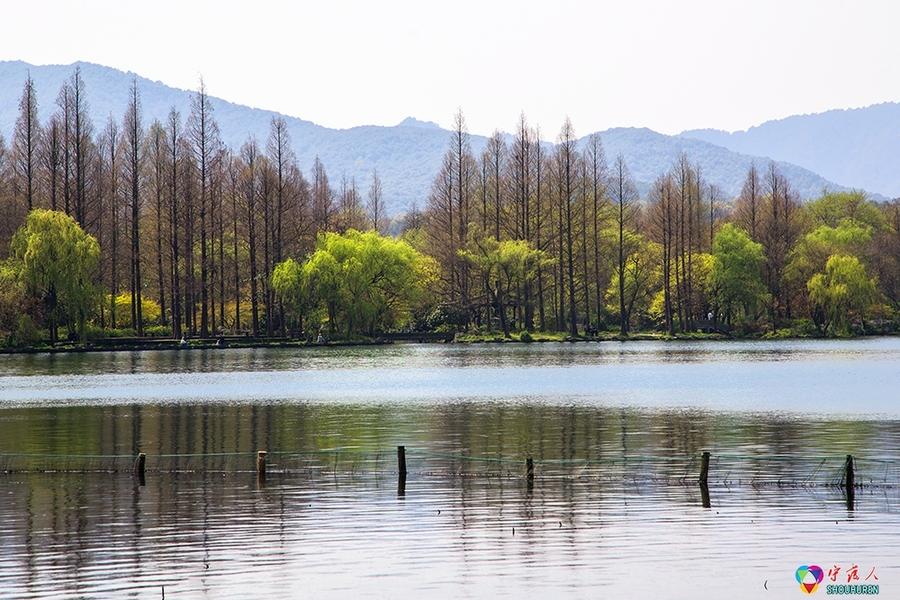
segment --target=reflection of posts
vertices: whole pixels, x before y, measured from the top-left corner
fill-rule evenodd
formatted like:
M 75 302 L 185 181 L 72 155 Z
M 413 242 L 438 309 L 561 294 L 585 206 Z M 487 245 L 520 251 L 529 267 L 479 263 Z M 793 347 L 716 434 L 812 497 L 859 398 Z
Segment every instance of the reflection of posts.
M 405 496 L 405 486 L 407 474 L 406 458 L 405 451 L 405 446 L 398 446 L 397 449 L 398 473 L 398 496 L 401 497 Z
M 699 478 L 699 484 L 701 493 L 702 507 L 710 509 L 711 505 L 708 484 L 708 480 L 710 457 L 710 452 L 704 451 L 701 457 L 701 466 Z
M 139 484 L 141 486 L 145 485 L 145 471 L 146 457 L 145 453 L 140 452 L 137 456 L 134 463 L 133 468 L 133 474 L 138 478 Z
M 264 484 L 266 477 L 266 464 L 267 452 L 264 450 L 259 450 L 257 453 L 256 467 L 257 473 L 257 479 L 259 484 Z
M 855 480 L 854 461 L 853 456 L 848 454 L 846 457 L 845 466 L 845 472 L 844 481 L 845 485 L 847 506 L 848 510 L 854 510 L 855 498 Z
M 534 466 L 533 459 L 529 456 L 526 460 L 526 491 L 528 498 L 532 495 L 534 487 Z
M 711 504 L 709 491 L 708 484 L 701 482 L 699 485 L 700 487 L 702 504 L 703 508 L 710 508 Z

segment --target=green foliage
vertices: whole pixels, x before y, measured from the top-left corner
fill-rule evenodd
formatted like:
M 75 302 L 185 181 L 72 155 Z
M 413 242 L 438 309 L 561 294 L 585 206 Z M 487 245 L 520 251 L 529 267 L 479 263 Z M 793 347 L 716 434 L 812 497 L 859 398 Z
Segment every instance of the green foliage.
M 522 331 L 519 337 L 521 342 L 528 343 L 530 343 L 534 341 L 534 340 L 531 334 L 527 331 Z
M 427 235 L 424 229 L 420 228 L 410 228 L 403 232 L 400 239 L 407 243 L 419 252 L 425 253 L 428 246 Z
M 861 256 L 872 239 L 872 227 L 855 221 L 843 220 L 837 226 L 821 225 L 804 236 L 791 252 L 790 261 L 787 271 L 787 277 L 792 281 L 804 285 L 814 273 L 822 271 L 829 257 L 836 254 Z
M 172 337 L 172 327 L 167 325 L 152 325 L 145 328 L 143 333 L 147 336 L 154 337 Z
M 468 314 L 458 304 L 446 303 L 441 303 L 429 311 L 424 317 L 422 321 L 422 325 L 424 329 L 431 330 L 444 333 L 457 331 L 466 324 Z
M 374 231 L 360 232 L 352 229 L 343 234 L 327 233 L 319 236 L 315 250 L 302 266 L 290 258 L 276 266 L 272 279 L 273 287 L 288 305 L 295 316 L 320 316 L 319 309 L 323 309 L 330 327 L 335 331 L 340 325 L 348 336 L 358 333 L 370 334 L 404 324 L 410 320 L 413 311 L 430 302 L 430 288 L 436 277 L 435 261 L 417 251 L 407 242 L 383 236 Z
M 833 228 L 837 228 L 842 224 L 850 221 L 871 230 L 880 230 L 886 227 L 886 220 L 882 212 L 877 205 L 867 199 L 865 193 L 857 191 L 841 192 L 827 193 L 820 198 L 806 205 L 805 211 L 810 217 L 814 227 L 823 225 Z
M 26 301 L 24 289 L 17 277 L 15 271 L 10 264 L 0 261 L 0 341 L 10 339 L 13 333 L 17 330 L 21 314 Z
M 499 315 L 504 334 L 509 336 L 509 326 L 506 316 L 507 297 L 510 290 L 533 280 L 539 268 L 552 263 L 543 251 L 534 248 L 525 240 L 507 240 L 499 241 L 491 236 L 483 236 L 480 231 L 472 230 L 470 234 L 466 249 L 460 250 L 459 255 L 478 269 L 491 297 L 492 304 Z
M 74 219 L 62 212 L 37 209 L 29 213 L 24 224 L 12 238 L 10 264 L 29 296 L 40 300 L 45 304 L 52 332 L 60 319 L 66 319 L 71 324 L 76 324 L 83 339 L 86 319 L 89 311 L 93 306 L 96 294 L 92 279 L 99 263 L 100 249 L 96 239 L 84 232 Z
M 315 297 L 312 279 L 305 274 L 305 266 L 290 258 L 289 258 L 275 266 L 272 277 L 272 287 L 282 300 L 289 314 L 296 317 L 308 317 L 316 308 L 317 297 Z
M 827 261 L 833 256 L 853 256 L 863 261 L 871 260 L 879 251 L 873 248 L 873 234 L 885 230 L 887 223 L 883 213 L 877 206 L 866 200 L 863 194 L 853 192 L 828 194 L 807 206 L 806 211 L 817 226 L 803 237 L 790 253 L 790 260 L 786 272 L 786 278 L 796 289 L 807 289 L 811 278 L 825 270 Z M 826 327 L 830 320 L 826 314 L 825 305 L 809 296 L 800 298 L 800 309 L 806 308 L 819 328 Z M 838 325 L 844 328 L 845 322 Z
M 14 327 L 8 338 L 8 345 L 12 347 L 25 347 L 35 345 L 40 339 L 40 333 L 32 318 L 26 314 L 20 314 L 17 319 Z
M 528 279 L 533 278 L 539 266 L 546 261 L 544 252 L 534 249 L 526 240 L 508 240 L 498 241 L 490 236 L 479 238 L 472 235 L 467 249 L 460 251 L 460 255 L 465 258 L 479 269 L 483 275 L 492 280 L 502 277 L 510 284 L 521 283 Z
M 754 317 L 759 306 L 765 300 L 766 288 L 762 278 L 762 267 L 765 261 L 762 245 L 753 241 L 744 230 L 730 223 L 722 226 L 714 238 L 712 267 L 709 274 L 709 288 L 717 303 L 729 319 L 737 310 L 746 319 Z
M 866 313 L 877 298 L 877 291 L 874 279 L 868 277 L 863 264 L 855 256 L 835 255 L 828 259 L 824 272 L 814 275 L 807 284 L 810 302 L 814 307 L 814 320 L 824 333 L 828 333 L 830 326 L 832 333 L 847 333 L 849 319 L 854 316 L 865 319 Z
M 625 259 L 624 270 L 625 319 L 632 325 L 643 317 L 649 316 L 654 303 L 654 297 L 661 283 L 663 272 L 660 262 L 662 249 L 659 244 L 652 242 L 633 232 L 626 232 L 625 246 L 631 250 Z M 607 311 L 620 319 L 619 284 L 619 276 L 617 268 L 613 273 L 606 293 Z

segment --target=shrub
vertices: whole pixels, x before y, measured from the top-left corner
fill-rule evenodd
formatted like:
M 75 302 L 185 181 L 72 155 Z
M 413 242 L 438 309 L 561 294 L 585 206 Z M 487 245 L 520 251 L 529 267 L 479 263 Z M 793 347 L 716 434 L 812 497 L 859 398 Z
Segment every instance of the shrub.
M 18 317 L 15 328 L 10 337 L 9 345 L 13 347 L 22 347 L 31 346 L 40 341 L 40 333 L 31 317 L 23 314 Z
M 143 333 L 147 336 L 156 337 L 172 337 L 172 330 L 171 326 L 165 325 L 154 325 L 145 328 Z
M 116 313 L 116 325 L 121 328 L 132 329 L 131 316 L 131 296 L 130 292 L 124 292 L 117 295 L 115 299 Z M 145 296 L 141 296 L 141 313 L 142 321 L 144 325 L 157 324 L 161 316 L 161 310 L 159 304 Z M 110 298 L 107 295 L 105 301 L 108 307 Z

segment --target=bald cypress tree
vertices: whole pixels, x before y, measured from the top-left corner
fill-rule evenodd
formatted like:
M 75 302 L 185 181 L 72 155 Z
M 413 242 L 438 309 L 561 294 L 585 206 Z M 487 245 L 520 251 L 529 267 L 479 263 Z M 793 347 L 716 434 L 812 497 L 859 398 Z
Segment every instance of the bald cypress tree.
M 150 127 L 148 144 L 150 157 L 150 177 L 154 201 L 153 212 L 153 220 L 155 224 L 155 241 L 157 280 L 157 291 L 161 312 L 161 325 L 168 324 L 166 294 L 166 270 L 164 266 L 164 227 L 167 220 L 164 202 L 166 186 L 165 171 L 167 164 L 167 156 L 165 140 L 166 132 L 161 122 L 155 120 Z
M 138 336 L 143 336 L 142 288 L 140 238 L 140 223 L 143 157 L 143 140 L 144 134 L 141 122 L 141 106 L 136 79 L 133 79 L 129 96 L 129 104 L 125 114 L 123 128 L 126 159 L 125 164 L 125 177 L 129 195 L 131 256 L 130 271 L 131 307 L 132 325 Z
M 165 134 L 168 190 L 168 209 L 170 236 L 171 293 L 172 320 L 173 336 L 179 339 L 182 335 L 182 321 L 181 282 L 179 227 L 183 225 L 183 215 L 179 196 L 180 158 L 182 142 L 182 134 L 180 124 L 181 118 L 178 112 L 172 107 L 168 116 Z
M 209 335 L 209 277 L 208 222 L 210 218 L 211 197 L 210 188 L 211 175 L 214 159 L 218 151 L 218 127 L 213 117 L 213 109 L 203 81 L 201 78 L 199 89 L 192 97 L 188 129 L 191 147 L 197 168 L 199 201 L 200 235 L 200 288 L 201 316 L 200 333 L 203 338 Z
M 384 204 L 382 183 L 377 171 L 373 168 L 372 175 L 367 197 L 366 210 L 369 226 L 375 230 L 383 234 L 386 228 L 386 209 Z
M 93 128 L 88 113 L 88 107 L 84 81 L 81 75 L 80 67 L 76 67 L 69 86 L 69 116 L 71 120 L 70 137 L 71 158 L 74 175 L 74 214 L 77 221 L 82 227 L 89 228 L 92 224 L 89 220 L 89 211 L 87 191 L 87 166 L 91 149 Z
M 631 224 L 634 210 L 634 204 L 637 199 L 637 192 L 623 157 L 620 153 L 617 157 L 612 170 L 611 193 L 613 202 L 615 206 L 617 233 L 617 262 L 616 266 L 618 281 L 619 310 L 620 330 L 621 335 L 627 335 L 629 327 L 625 306 L 625 264 L 626 258 L 625 233 Z
M 575 296 L 575 271 L 574 232 L 575 228 L 573 206 L 577 201 L 579 184 L 579 158 L 577 153 L 575 132 L 570 120 L 566 118 L 558 138 L 556 162 L 559 198 L 560 205 L 558 211 L 560 221 L 558 225 L 560 237 L 559 245 L 561 265 L 560 270 L 560 306 L 561 314 L 565 313 L 564 305 L 568 302 L 568 327 L 570 335 L 574 336 L 578 334 L 577 328 L 578 314 Z M 561 329 L 565 328 L 566 318 L 560 319 Z
M 15 125 L 12 143 L 13 165 L 16 178 L 16 186 L 24 196 L 28 212 L 35 206 L 38 180 L 39 154 L 38 150 L 40 145 L 41 131 L 37 113 L 38 108 L 33 79 L 29 75 L 26 80 L 19 104 L 19 113 Z
M 254 337 L 259 336 L 259 308 L 258 285 L 257 240 L 257 217 L 259 166 L 259 150 L 255 140 L 250 139 L 242 146 L 241 157 L 243 164 L 242 182 L 244 206 L 246 213 L 247 239 L 249 250 L 249 257 L 251 296 L 251 317 L 252 333 Z
M 60 193 L 62 154 L 63 139 L 58 115 L 53 115 L 45 127 L 42 137 L 41 156 L 42 171 L 45 178 L 45 195 L 52 210 L 57 210 L 60 199 Z
M 116 295 L 119 289 L 119 244 L 120 222 L 120 177 L 121 167 L 119 156 L 121 143 L 118 126 L 111 116 L 103 133 L 103 142 L 104 168 L 106 179 L 106 211 L 108 215 L 107 223 L 109 247 L 103 251 L 109 256 L 109 288 L 110 293 L 109 322 L 111 328 L 115 329 L 117 325 Z

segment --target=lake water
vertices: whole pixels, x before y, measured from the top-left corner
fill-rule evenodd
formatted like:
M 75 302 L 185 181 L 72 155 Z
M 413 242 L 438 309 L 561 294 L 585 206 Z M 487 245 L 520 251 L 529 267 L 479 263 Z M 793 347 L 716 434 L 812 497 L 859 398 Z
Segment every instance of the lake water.
M 900 337 L 848 341 L 609 343 L 508 345 L 400 345 L 377 347 L 0 356 L 0 598 L 162 598 L 210 598 L 458 598 L 803 598 L 794 574 L 799 565 L 841 566 L 835 583 L 847 583 L 846 571 L 857 565 L 860 583 L 878 583 L 882 597 L 900 597 Z M 857 489 L 851 510 L 840 483 L 845 454 L 856 456 Z M 696 484 L 700 452 L 712 452 L 708 495 Z M 129 473 L 136 452 L 148 454 L 145 486 Z M 396 446 L 406 446 L 409 474 L 402 489 L 398 484 Z M 268 450 L 268 477 L 259 482 L 253 468 L 257 449 Z M 527 456 L 536 463 L 533 483 L 523 476 Z

